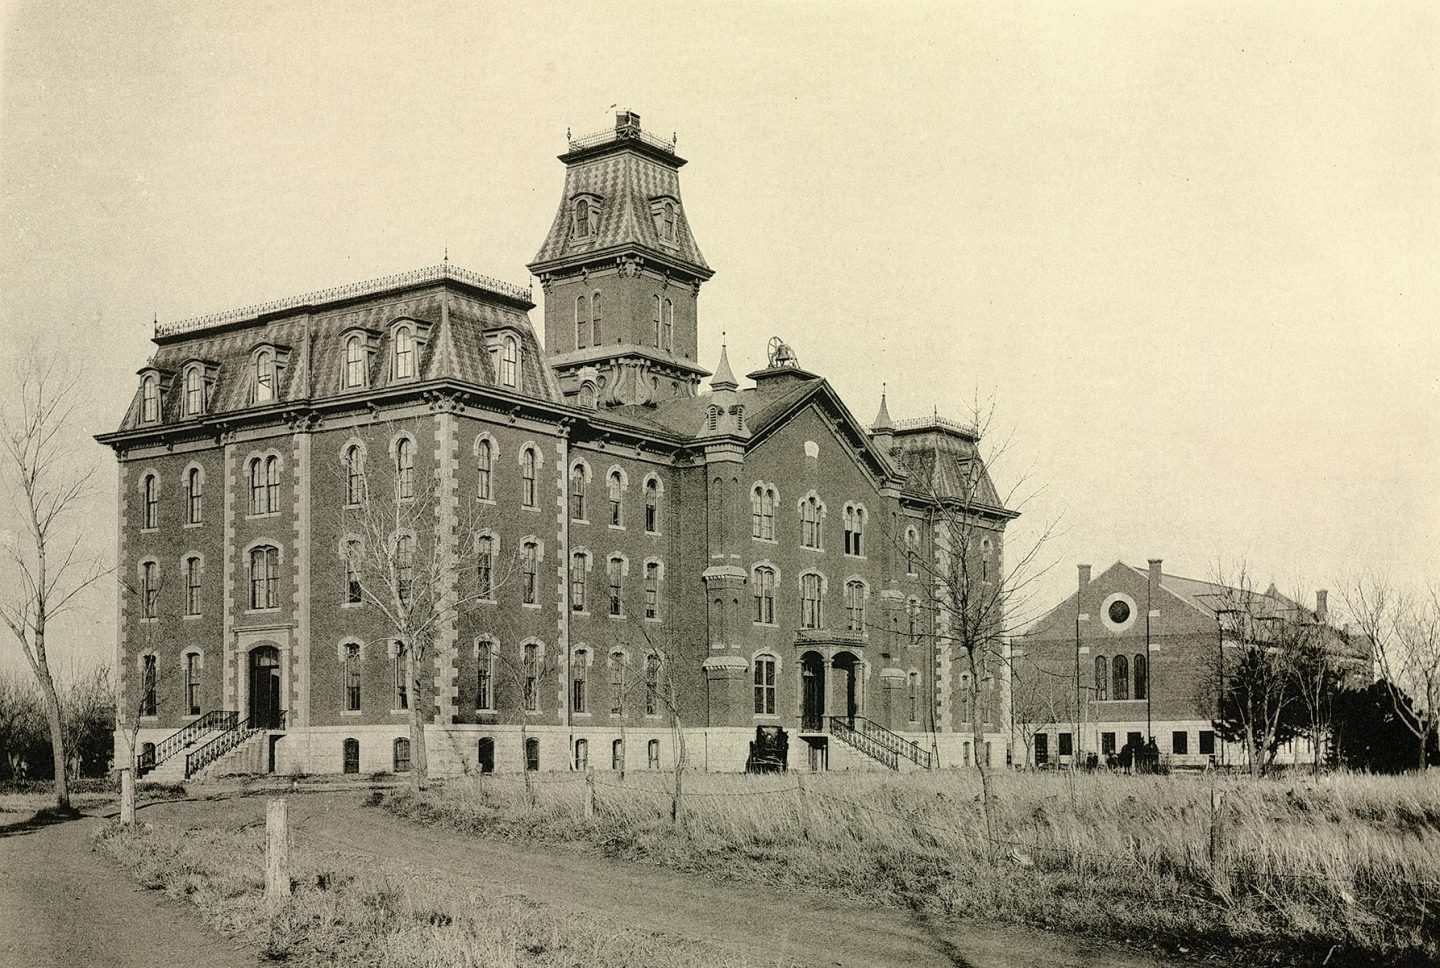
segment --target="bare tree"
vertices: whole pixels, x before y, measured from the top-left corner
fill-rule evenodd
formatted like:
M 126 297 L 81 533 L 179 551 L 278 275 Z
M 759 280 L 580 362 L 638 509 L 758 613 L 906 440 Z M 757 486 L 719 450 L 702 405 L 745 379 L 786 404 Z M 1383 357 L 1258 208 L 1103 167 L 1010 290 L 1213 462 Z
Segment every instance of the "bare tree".
M 529 738 L 527 712 L 538 712 L 541 708 L 541 696 L 542 684 L 552 679 L 563 667 L 559 657 L 535 643 L 532 649 L 522 644 L 520 656 L 507 655 L 495 645 L 493 656 L 498 677 L 506 687 L 506 695 L 517 700 L 512 708 L 517 710 L 520 729 L 519 757 L 528 805 L 534 806 L 534 793 L 531 780 L 528 756 Z
M 492 601 L 498 589 L 516 574 L 515 556 L 501 557 L 483 517 L 488 512 L 469 495 L 446 493 L 459 485 L 444 478 L 438 467 L 430 475 L 417 472 L 416 440 L 426 439 L 429 424 L 417 423 L 408 437 L 397 437 L 396 452 L 378 456 L 357 470 L 341 459 L 335 468 L 347 499 L 336 513 L 335 532 L 342 536 L 344 595 L 374 610 L 395 648 L 407 687 L 402 698 L 408 713 L 412 782 L 422 789 L 428 781 L 428 760 L 423 727 L 433 717 L 433 666 L 437 641 L 447 628 L 456 628 L 460 617 L 482 602 Z M 398 443 L 401 439 L 408 440 L 408 452 Z
M 1341 680 L 1344 656 L 1337 652 L 1338 638 L 1328 627 L 1311 618 L 1304 610 L 1296 610 L 1283 618 L 1278 631 L 1280 639 L 1279 646 L 1290 657 L 1287 665 L 1299 711 L 1303 714 L 1304 730 L 1311 743 L 1312 773 L 1319 774 L 1323 747 L 1329 734 L 1331 699 Z
M 85 518 L 76 512 L 89 493 L 94 465 L 82 456 L 74 422 L 78 398 L 76 378 L 64 375 L 53 361 L 31 359 L 18 370 L 12 398 L 0 414 L 0 434 L 6 466 L 4 491 L 11 495 L 16 528 L 7 531 L 4 552 L 15 578 L 4 582 L 5 591 L 0 599 L 0 617 L 15 636 L 39 687 L 51 738 L 56 806 L 64 810 L 70 807 L 64 713 L 51 669 L 51 628 L 82 594 L 109 571 L 100 559 L 87 555 Z
M 1427 747 L 1440 721 L 1440 589 L 1432 583 L 1419 593 L 1396 588 L 1387 579 L 1371 575 L 1352 580 L 1343 595 L 1348 613 L 1370 650 L 1379 673 L 1387 687 L 1393 713 L 1417 741 L 1417 768 L 1423 771 L 1428 768 Z
M 1025 759 L 1029 761 L 1032 757 L 1035 735 L 1058 724 L 1068 716 L 1073 680 L 1068 676 L 1058 675 L 1024 656 L 1010 658 L 1010 689 L 1012 716 L 1017 734 L 1024 748 Z

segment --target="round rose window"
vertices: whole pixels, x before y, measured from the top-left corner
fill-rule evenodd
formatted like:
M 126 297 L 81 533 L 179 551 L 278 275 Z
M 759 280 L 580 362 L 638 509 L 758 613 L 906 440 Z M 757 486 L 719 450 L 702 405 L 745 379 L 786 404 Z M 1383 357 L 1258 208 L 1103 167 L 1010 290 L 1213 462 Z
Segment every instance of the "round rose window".
M 1116 600 L 1110 604 L 1108 611 L 1108 616 L 1111 622 L 1117 625 L 1122 625 L 1126 623 L 1130 616 L 1130 606 L 1125 600 Z

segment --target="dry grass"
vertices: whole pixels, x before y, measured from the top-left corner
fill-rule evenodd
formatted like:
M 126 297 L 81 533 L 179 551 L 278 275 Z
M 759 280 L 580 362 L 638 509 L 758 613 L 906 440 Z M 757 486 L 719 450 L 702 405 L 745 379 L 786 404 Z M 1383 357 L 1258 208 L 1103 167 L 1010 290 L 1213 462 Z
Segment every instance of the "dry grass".
M 838 891 L 866 901 L 922 908 L 943 914 L 1006 920 L 1130 939 L 1157 939 L 1198 949 L 1247 949 L 1256 961 L 1279 957 L 1298 963 L 1430 965 L 1440 956 L 1440 776 L 1392 778 L 1346 775 L 1253 782 L 1247 778 L 1155 777 L 1010 773 L 998 777 L 1004 844 L 987 844 L 980 819 L 978 777 L 969 772 L 808 776 L 803 805 L 793 777 L 687 776 L 683 824 L 671 825 L 666 775 L 597 776 L 595 818 L 582 819 L 585 785 L 579 776 L 543 777 L 529 805 L 518 777 L 460 779 L 422 794 L 399 792 L 385 801 L 391 812 L 425 822 L 537 842 L 584 842 L 618 856 L 811 890 Z M 1219 866 L 1209 862 L 1211 788 L 1224 793 L 1226 850 Z
M 345 965 L 366 968 L 541 968 L 548 966 L 695 968 L 729 968 L 750 963 L 736 952 L 573 914 L 562 917 L 518 899 L 440 882 L 420 871 L 381 871 L 361 857 L 307 849 L 291 851 L 293 899 L 271 905 L 263 899 L 264 861 L 263 828 L 230 831 L 191 829 L 181 838 L 173 828 L 125 830 L 113 824 L 97 835 L 97 847 L 130 870 L 146 886 L 192 902 L 219 930 L 260 950 L 265 959 L 303 965 Z

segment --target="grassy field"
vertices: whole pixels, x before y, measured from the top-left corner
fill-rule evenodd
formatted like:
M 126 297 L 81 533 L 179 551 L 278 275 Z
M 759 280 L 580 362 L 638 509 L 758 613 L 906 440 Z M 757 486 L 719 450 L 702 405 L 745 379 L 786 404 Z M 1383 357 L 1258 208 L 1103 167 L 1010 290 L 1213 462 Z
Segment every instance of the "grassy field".
M 1440 776 L 1390 778 L 1348 775 L 1256 781 L 1241 777 L 1079 775 L 1014 773 L 1000 775 L 999 844 L 986 841 L 980 815 L 978 777 L 965 771 L 930 774 L 843 774 L 806 777 L 803 797 L 795 776 L 687 776 L 681 824 L 671 824 L 667 775 L 596 776 L 593 817 L 583 817 L 587 785 L 579 775 L 541 776 L 530 801 L 519 778 L 503 776 L 454 780 L 419 794 L 401 790 L 386 797 L 385 808 L 411 820 L 541 843 L 584 842 L 617 856 L 806 890 L 833 891 L 871 902 L 926 909 L 930 913 L 1024 923 L 1226 955 L 1227 963 L 1432 965 L 1440 962 Z M 1222 792 L 1223 852 L 1210 863 L 1212 787 Z

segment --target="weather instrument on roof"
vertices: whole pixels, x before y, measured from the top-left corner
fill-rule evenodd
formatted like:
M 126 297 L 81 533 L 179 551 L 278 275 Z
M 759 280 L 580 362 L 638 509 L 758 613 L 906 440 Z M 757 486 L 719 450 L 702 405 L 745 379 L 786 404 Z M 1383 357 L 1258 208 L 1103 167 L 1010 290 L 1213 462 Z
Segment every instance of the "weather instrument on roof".
M 785 367 L 799 369 L 798 359 L 792 348 L 777 336 L 771 338 L 768 344 L 768 359 L 770 368 Z

